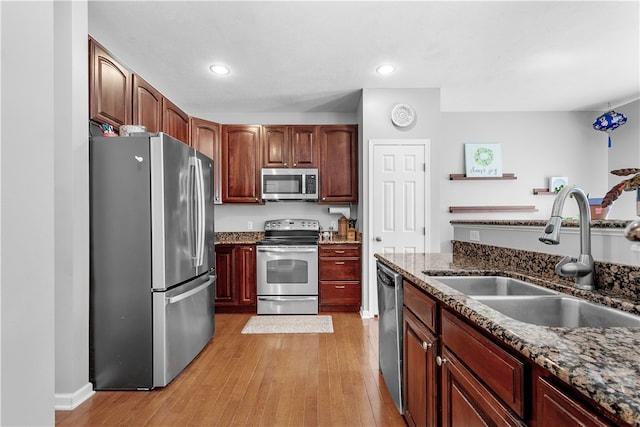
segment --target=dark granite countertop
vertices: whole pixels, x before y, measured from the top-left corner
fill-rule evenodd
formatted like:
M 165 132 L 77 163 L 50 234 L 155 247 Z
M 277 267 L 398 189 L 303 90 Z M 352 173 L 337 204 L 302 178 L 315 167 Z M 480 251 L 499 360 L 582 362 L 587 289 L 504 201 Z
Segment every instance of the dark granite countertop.
M 519 226 L 539 226 L 543 227 L 547 225 L 547 220 L 451 220 L 450 224 L 488 225 Z M 590 224 L 592 228 L 618 228 L 623 229 L 632 221 L 628 220 L 592 220 Z M 576 218 L 575 220 L 562 220 L 562 227 L 579 227 L 579 222 Z
M 543 327 L 514 320 L 473 299 L 466 296 L 434 279 L 429 275 L 482 274 L 503 274 L 576 295 L 575 290 L 566 285 L 528 276 L 518 273 L 484 268 L 481 262 L 467 258 L 454 260 L 452 254 L 381 255 L 376 253 L 375 257 L 454 310 L 537 364 L 576 388 L 580 392 L 596 401 L 605 409 L 634 426 L 640 425 L 640 328 L 577 328 Z M 637 307 L 639 301 L 627 301 L 628 308 Z M 594 295 L 594 299 L 602 301 L 601 295 Z M 586 297 L 590 296 L 587 291 L 582 291 Z

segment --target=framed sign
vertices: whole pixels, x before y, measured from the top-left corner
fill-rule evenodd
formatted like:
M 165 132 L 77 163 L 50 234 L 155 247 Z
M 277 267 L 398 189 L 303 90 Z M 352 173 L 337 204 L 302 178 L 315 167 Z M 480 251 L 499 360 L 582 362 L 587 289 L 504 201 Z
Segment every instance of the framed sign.
M 501 144 L 465 144 L 465 168 L 467 177 L 501 177 L 503 173 L 502 169 Z

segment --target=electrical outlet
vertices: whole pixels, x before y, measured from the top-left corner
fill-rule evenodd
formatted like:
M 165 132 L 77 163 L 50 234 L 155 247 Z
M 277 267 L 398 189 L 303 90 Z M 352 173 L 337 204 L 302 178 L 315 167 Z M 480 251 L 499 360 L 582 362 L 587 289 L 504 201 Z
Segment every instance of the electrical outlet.
M 253 223 L 252 221 L 248 221 L 247 224 L 247 230 L 253 230 Z
M 330 224 L 330 229 L 333 230 L 337 230 L 337 222 L 335 221 L 331 221 Z
M 470 233 L 470 241 L 480 242 L 480 237 L 479 232 L 478 230 L 471 230 Z

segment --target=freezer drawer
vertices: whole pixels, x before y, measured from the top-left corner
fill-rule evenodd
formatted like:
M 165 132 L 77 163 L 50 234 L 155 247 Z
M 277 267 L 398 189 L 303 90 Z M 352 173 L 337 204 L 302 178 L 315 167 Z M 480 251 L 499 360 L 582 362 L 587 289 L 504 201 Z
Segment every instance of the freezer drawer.
M 188 283 L 164 292 L 153 292 L 154 316 L 154 386 L 165 386 L 183 370 L 200 352 L 213 336 L 214 330 L 214 294 L 216 277 L 204 275 Z

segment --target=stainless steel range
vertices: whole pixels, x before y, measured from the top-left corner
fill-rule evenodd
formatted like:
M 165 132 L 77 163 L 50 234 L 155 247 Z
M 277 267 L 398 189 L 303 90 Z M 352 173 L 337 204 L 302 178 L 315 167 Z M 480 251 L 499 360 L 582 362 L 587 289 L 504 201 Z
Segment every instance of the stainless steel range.
M 283 219 L 265 221 L 265 239 L 259 242 L 257 248 L 257 314 L 318 314 L 318 251 L 319 221 L 303 219 Z

